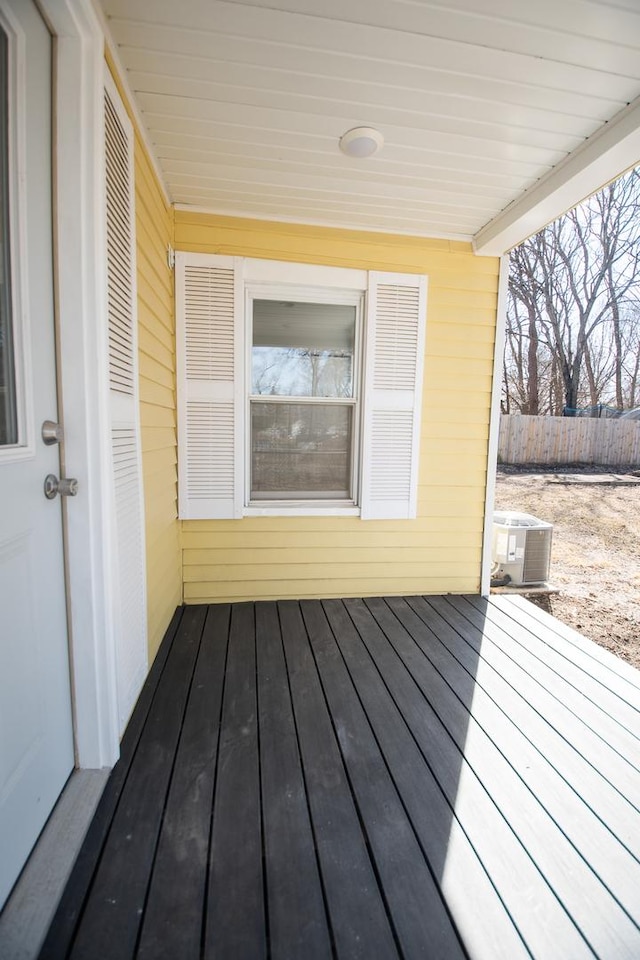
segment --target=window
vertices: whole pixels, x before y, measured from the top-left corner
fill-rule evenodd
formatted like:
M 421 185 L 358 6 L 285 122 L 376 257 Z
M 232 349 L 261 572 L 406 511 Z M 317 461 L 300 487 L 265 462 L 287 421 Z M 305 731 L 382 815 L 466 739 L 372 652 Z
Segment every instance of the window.
M 353 502 L 356 484 L 354 446 L 357 433 L 358 395 L 356 380 L 359 370 L 356 346 L 361 297 L 356 295 L 358 303 L 333 303 L 294 299 L 273 299 L 251 298 L 252 331 L 251 348 L 249 497 L 251 501 L 280 500 L 332 500 Z
M 180 252 L 176 256 L 179 514 L 183 519 L 236 518 L 255 513 L 354 513 L 366 518 L 406 518 L 415 516 L 427 278 L 416 275 L 393 274 Z

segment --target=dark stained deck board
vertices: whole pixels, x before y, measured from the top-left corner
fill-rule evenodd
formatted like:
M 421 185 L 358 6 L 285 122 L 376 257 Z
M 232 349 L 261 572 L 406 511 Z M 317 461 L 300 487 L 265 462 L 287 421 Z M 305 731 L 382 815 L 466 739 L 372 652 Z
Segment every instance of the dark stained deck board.
M 93 960 L 97 957 L 129 958 L 136 949 L 140 920 L 144 907 L 163 814 L 158 798 L 166 796 L 206 610 L 203 606 L 186 609 L 182 620 L 179 642 L 172 645 L 165 667 L 173 679 L 171 686 L 162 682 L 158 685 L 136 752 L 136 762 L 131 765 L 92 884 L 92 889 L 70 955 L 75 960 Z
M 470 702 L 466 671 L 435 642 L 424 643 L 422 658 L 410 635 L 385 612 L 384 604 L 374 601 L 368 604 L 377 612 L 391 642 L 401 653 L 443 726 L 451 732 L 464 753 L 465 768 L 462 777 L 469 813 L 466 821 L 461 790 L 456 799 L 456 810 L 467 829 L 479 830 L 473 814 L 483 799 L 473 778 L 475 777 L 517 836 L 549 886 L 546 904 L 539 906 L 547 915 L 554 897 L 566 909 L 566 916 L 549 923 L 557 939 L 563 928 L 567 937 L 566 956 L 578 955 L 572 918 L 596 953 L 604 944 L 615 946 L 617 956 L 634 957 L 637 929 L 611 894 L 604 894 L 596 870 L 614 885 L 620 883 L 620 897 L 640 915 L 640 866 L 540 756 L 537 763 L 531 751 L 522 750 L 518 729 L 505 717 L 492 738 L 483 729 L 475 688 Z M 503 884 L 496 875 L 495 882 L 517 923 L 513 882 Z M 534 953 L 550 950 L 549 945 L 534 943 L 521 925 L 522 933 Z M 492 845 L 479 851 L 491 875 Z M 564 881 L 569 870 L 575 883 L 567 888 Z M 539 796 L 527 787 L 533 782 L 539 786 Z M 513 854 L 502 845 L 501 850 L 511 861 Z M 530 922 L 530 911 L 525 911 L 524 920 Z M 536 924 L 532 933 L 541 934 Z M 414 625 L 413 635 L 421 636 Z M 517 879 L 526 884 L 526 875 Z
M 509 710 L 509 715 L 519 720 L 528 735 L 532 730 L 526 718 L 533 709 L 576 752 L 613 785 L 620 795 L 640 811 L 640 781 L 634 768 L 586 724 L 587 717 L 578 716 L 566 704 L 544 688 L 512 655 L 515 651 L 506 643 L 504 647 L 491 641 L 492 630 L 484 631 L 467 619 L 462 611 L 466 608 L 460 602 L 430 598 L 409 598 L 408 602 L 438 638 L 454 656 L 463 656 L 469 660 L 467 647 L 472 651 L 470 671 L 475 677 L 479 661 L 488 664 L 495 672 L 519 697 L 514 710 Z M 544 750 L 548 750 L 548 741 L 543 736 Z M 596 791 L 593 797 L 598 797 L 601 791 Z M 523 712 L 523 706 L 530 708 Z
M 499 609 L 503 609 L 526 625 L 533 624 L 532 629 L 539 631 L 544 635 L 545 642 L 555 644 L 564 656 L 575 659 L 575 663 L 586 664 L 591 673 L 605 685 L 613 689 L 624 686 L 625 696 L 630 695 L 640 710 L 640 672 L 608 650 L 594 643 L 570 627 L 561 622 L 539 607 L 516 594 L 512 597 L 492 596 L 492 603 Z M 469 597 L 471 601 L 477 598 Z
M 638 800 L 636 677 L 574 636 L 566 636 L 515 597 L 488 604 L 478 598 L 427 597 L 332 601 L 285 601 L 184 608 L 177 612 L 122 742 L 122 758 L 113 772 L 41 954 L 44 960 L 101 956 L 101 960 L 169 958 L 355 958 L 565 959 L 631 960 L 640 956 L 640 815 L 628 799 Z M 585 675 L 588 697 L 578 688 Z
M 333 955 L 298 745 L 277 608 L 275 603 L 261 603 L 256 608 L 256 642 L 262 814 L 270 944 L 273 957 L 301 956 L 313 960 L 322 960 Z
M 528 954 L 516 927 L 502 905 L 473 846 L 454 816 L 455 794 L 462 759 L 448 742 L 441 745 L 440 757 L 449 769 L 441 772 L 450 789 L 441 786 L 428 762 L 438 750 L 438 738 L 448 740 L 448 735 L 433 719 L 421 693 L 391 649 L 390 662 L 382 662 L 372 633 L 373 623 L 367 622 L 358 601 L 326 601 L 325 605 L 332 628 L 388 766 L 432 870 L 441 884 L 448 907 L 456 921 L 463 944 L 480 944 L 488 956 L 515 960 Z M 504 855 L 510 871 L 509 882 L 518 882 L 517 853 L 507 843 Z M 465 877 L 465 884 L 446 882 L 443 877 L 446 858 L 454 876 Z M 418 724 L 425 732 L 430 748 L 422 753 L 423 737 L 412 732 L 412 724 Z M 480 824 L 488 837 L 492 826 L 490 812 L 487 822 Z M 402 712 L 398 707 L 398 699 L 403 703 Z M 360 638 L 367 635 L 365 644 Z
M 202 936 L 202 921 L 206 892 L 211 812 L 221 715 L 222 693 L 227 651 L 230 608 L 227 604 L 209 608 L 204 624 L 201 643 L 175 761 L 164 817 L 145 908 L 138 951 L 139 960 L 170 960 L 182 956 L 199 956 Z
M 560 697 L 580 716 L 588 712 L 591 727 L 611 746 L 628 760 L 640 752 L 640 741 L 634 732 L 638 719 L 633 710 L 625 704 L 605 687 L 584 674 L 579 668 L 573 668 L 569 661 L 557 655 L 553 649 L 541 643 L 527 628 L 516 622 L 504 612 L 490 607 L 487 612 L 462 598 L 466 616 L 477 624 L 481 624 L 486 637 L 500 636 L 501 640 L 519 646 L 515 658 L 551 692 Z
M 550 669 L 579 692 L 593 704 L 628 732 L 633 740 L 629 741 L 632 752 L 637 752 L 640 745 L 640 739 L 637 734 L 638 710 L 629 701 L 610 689 L 608 684 L 595 679 L 584 667 L 576 664 L 573 659 L 560 654 L 553 644 L 543 643 L 526 627 L 518 623 L 505 612 L 479 598 L 479 602 L 468 602 L 490 621 L 505 630 Z
M 521 692 L 504 679 L 489 662 L 477 656 L 472 647 L 454 628 L 417 598 L 410 605 L 400 598 L 389 598 L 388 605 L 403 625 L 415 635 L 425 631 L 425 638 L 430 648 L 440 642 L 458 661 L 467 672 L 468 679 L 463 676 L 456 682 L 466 684 L 471 680 L 475 683 L 471 713 L 498 745 L 504 728 L 514 726 L 524 740 L 520 744 L 519 761 L 526 760 L 532 746 L 539 756 L 544 758 L 576 793 L 589 795 L 589 805 L 601 822 L 640 860 L 640 836 L 623 828 L 634 819 L 635 812 L 625 797 L 615 789 L 596 767 L 592 766 L 539 712 L 532 708 Z M 426 623 L 421 627 L 417 612 L 420 608 L 433 624 L 437 618 L 438 635 L 432 633 Z M 539 761 L 534 755 L 533 764 L 527 759 L 523 769 L 536 769 Z
M 152 665 L 120 744 L 120 757 L 110 775 L 58 906 L 54 921 L 48 932 L 40 952 L 40 960 L 56 960 L 67 957 L 77 929 L 85 902 L 124 786 L 126 782 L 149 712 L 152 701 L 163 675 L 167 660 L 181 624 L 186 608 L 182 607 L 176 610 Z
M 254 604 L 233 605 L 226 669 L 222 720 L 212 824 L 208 894 L 205 916 L 205 957 L 253 960 L 267 956 L 267 930 L 264 894 L 262 825 L 260 797 L 260 769 L 257 712 L 257 696 Z
M 605 757 L 610 757 L 610 750 L 618 754 L 621 761 L 620 770 L 626 773 L 624 791 L 637 804 L 638 797 L 637 788 L 639 783 L 636 756 L 640 751 L 635 737 L 623 726 L 569 683 L 564 682 L 562 676 L 547 666 L 539 656 L 535 656 L 520 643 L 515 635 L 521 632 L 516 625 L 512 632 L 488 619 L 463 597 L 451 604 L 447 599 L 426 600 L 440 611 L 444 609 L 443 604 L 453 608 L 480 631 L 481 645 L 494 646 L 503 652 L 523 675 L 531 679 L 535 685 L 550 694 L 554 701 L 568 710 L 595 735 L 595 740 L 602 745 Z M 554 719 L 559 712 L 555 707 L 552 712 Z M 537 694 L 532 694 L 532 702 L 537 702 Z
M 315 601 L 301 601 L 301 607 L 317 667 L 334 722 L 340 745 L 386 901 L 388 905 L 401 951 L 405 957 L 418 957 L 428 943 L 435 956 L 458 958 L 464 955 L 459 941 L 390 773 L 372 731 L 366 712 L 357 696 L 322 607 Z
M 367 635 L 385 679 L 394 683 L 396 698 L 402 703 L 405 716 L 450 802 L 463 829 L 469 837 L 528 948 L 535 954 L 545 956 L 560 943 L 565 956 L 588 957 L 590 952 L 571 919 L 555 896 L 551 882 L 536 866 L 530 855 L 530 834 L 541 827 L 538 817 L 528 809 L 529 798 L 518 787 L 517 779 L 488 740 L 480 746 L 485 750 L 478 755 L 483 764 L 477 770 L 467 759 L 468 712 L 409 636 L 402 636 L 398 628 L 390 633 L 410 670 L 394 670 L 394 652 L 369 620 L 368 625 L 361 612 L 358 624 L 360 632 Z M 491 794 L 499 782 L 502 807 L 508 804 L 507 815 Z M 546 915 L 548 927 L 536 923 L 535 916 Z M 549 867 L 555 868 L 555 853 L 551 851 Z M 418 696 L 411 696 L 411 684 L 418 687 Z M 499 845 L 494 842 L 497 835 L 502 838 Z
M 310 808 L 336 953 L 339 960 L 390 960 L 399 956 L 390 921 L 369 854 L 328 708 L 314 662 L 299 605 L 292 600 L 278 603 L 287 667 Z

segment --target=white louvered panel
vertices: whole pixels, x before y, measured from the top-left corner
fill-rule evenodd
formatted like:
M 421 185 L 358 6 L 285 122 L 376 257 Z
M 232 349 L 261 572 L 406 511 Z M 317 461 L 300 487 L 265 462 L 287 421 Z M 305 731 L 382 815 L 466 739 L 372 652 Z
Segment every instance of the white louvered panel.
M 234 402 L 222 403 L 202 401 L 189 401 L 187 405 L 187 493 L 189 500 L 217 500 L 234 499 Z
M 413 426 L 413 411 L 374 411 L 372 418 L 371 440 L 372 458 L 370 496 L 373 501 L 408 500 L 411 493 L 411 473 Z
M 377 294 L 376 340 L 376 354 L 374 378 L 374 389 L 414 390 L 417 356 L 419 307 L 420 297 L 418 288 L 380 283 Z
M 243 500 L 243 460 L 242 427 L 244 408 L 243 382 L 244 370 L 244 322 L 242 312 L 243 293 L 240 260 L 230 257 L 179 252 L 176 256 L 176 336 L 177 350 L 179 514 L 182 519 L 224 519 L 241 516 Z
M 133 182 L 133 134 L 131 126 L 111 77 L 107 73 L 105 83 L 105 151 L 107 246 L 107 285 L 111 427 L 111 445 L 114 511 L 113 530 L 113 571 L 114 591 L 113 616 L 119 729 L 123 732 L 145 677 L 147 668 L 147 627 L 144 517 L 138 399 L 137 324 L 134 197 Z
M 132 263 L 131 253 L 133 224 L 133 211 L 130 185 L 127 135 L 114 106 L 109 93 L 105 90 L 105 115 L 107 254 L 109 341 L 109 372 L 111 389 L 125 394 L 134 395 L 134 366 L 132 320 L 134 313 Z
M 134 705 L 146 672 L 146 622 L 144 588 L 144 545 L 142 537 L 143 521 L 141 506 L 138 445 L 135 427 L 113 427 L 112 432 L 112 456 L 115 498 L 115 536 L 118 561 L 116 583 L 117 596 L 116 615 L 116 647 L 119 726 L 123 730 Z
M 419 444 L 419 433 L 424 355 L 426 311 L 426 276 L 370 272 L 369 277 L 367 312 L 361 515 L 363 519 L 410 518 L 416 516 Z
M 186 316 L 185 345 L 187 379 L 213 381 L 234 382 L 234 269 L 187 265 L 185 269 L 185 312 Z

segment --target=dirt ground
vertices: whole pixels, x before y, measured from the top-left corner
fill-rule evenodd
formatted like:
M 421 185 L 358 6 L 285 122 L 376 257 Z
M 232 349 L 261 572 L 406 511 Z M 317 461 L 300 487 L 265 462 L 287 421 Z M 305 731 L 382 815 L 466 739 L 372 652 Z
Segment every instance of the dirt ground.
M 499 468 L 496 491 L 496 509 L 523 511 L 554 524 L 550 582 L 561 590 L 559 595 L 537 599 L 539 603 L 557 618 L 631 663 L 640 669 L 640 476 L 632 472 L 617 474 L 618 482 L 610 482 L 612 476 L 597 468 L 582 469 L 560 468 L 552 473 L 503 466 Z

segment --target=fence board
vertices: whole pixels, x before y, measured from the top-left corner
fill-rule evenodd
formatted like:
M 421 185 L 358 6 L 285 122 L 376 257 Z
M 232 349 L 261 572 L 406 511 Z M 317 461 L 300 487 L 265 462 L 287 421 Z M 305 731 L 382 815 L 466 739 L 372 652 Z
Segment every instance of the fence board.
M 531 463 L 540 464 L 588 463 L 611 466 L 626 466 L 640 464 L 640 421 L 608 419 L 583 418 L 541 417 L 517 415 L 501 415 L 498 459 L 505 464 Z

